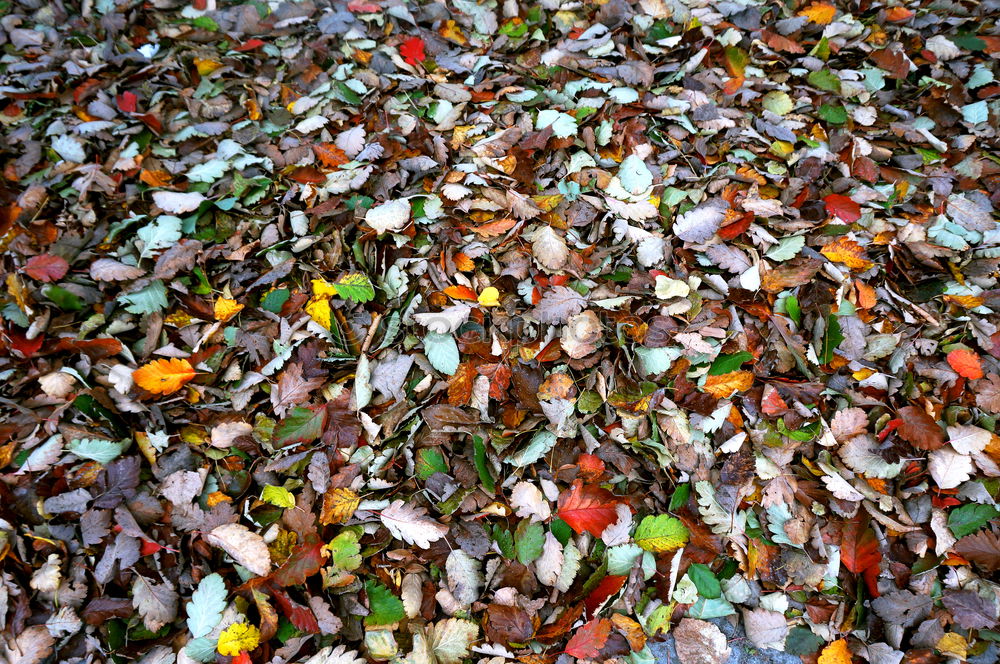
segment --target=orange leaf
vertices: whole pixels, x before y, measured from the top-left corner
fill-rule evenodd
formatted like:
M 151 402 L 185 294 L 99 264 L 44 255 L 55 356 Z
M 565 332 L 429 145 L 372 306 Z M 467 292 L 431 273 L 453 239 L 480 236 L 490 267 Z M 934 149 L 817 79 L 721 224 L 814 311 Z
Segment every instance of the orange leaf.
M 845 639 L 838 639 L 825 647 L 818 659 L 818 664 L 852 664 L 853 659 Z
M 845 236 L 841 236 L 821 249 L 821 253 L 831 261 L 842 263 L 851 269 L 862 270 L 866 270 L 875 265 L 865 255 L 864 250 L 857 242 Z
M 915 12 L 912 10 L 902 7 L 891 7 L 886 12 L 886 20 L 893 22 L 902 22 L 907 20 L 914 16 Z
M 335 168 L 350 161 L 345 152 L 334 143 L 321 143 L 313 145 L 313 151 L 325 168 Z
M 133 372 L 133 379 L 138 386 L 152 394 L 169 394 L 178 390 L 185 384 L 194 378 L 195 372 L 189 361 L 185 359 L 172 358 L 154 360 Z
M 947 360 L 949 364 L 959 375 L 971 380 L 981 379 L 984 374 L 981 365 L 980 357 L 974 351 L 967 349 L 959 348 L 948 353 Z
M 812 22 L 821 25 L 826 25 L 830 23 L 836 14 L 837 10 L 834 5 L 825 3 L 815 2 L 799 12 L 798 15 L 807 17 Z
M 474 290 L 465 285 L 454 285 L 444 289 L 444 294 L 454 299 L 460 300 L 475 301 L 477 300 L 477 296 Z
M 718 398 L 727 398 L 731 396 L 736 392 L 748 390 L 752 386 L 754 377 L 753 373 L 746 371 L 736 371 L 728 373 L 714 376 L 708 376 L 703 387 L 704 391 Z

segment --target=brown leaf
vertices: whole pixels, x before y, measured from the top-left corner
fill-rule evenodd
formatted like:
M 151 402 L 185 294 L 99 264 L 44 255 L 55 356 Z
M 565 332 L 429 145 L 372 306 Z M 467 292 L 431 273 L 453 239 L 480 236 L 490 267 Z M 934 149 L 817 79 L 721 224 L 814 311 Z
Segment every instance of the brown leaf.
M 955 551 L 964 558 L 989 571 L 995 571 L 1000 569 L 1000 535 L 992 531 L 984 530 L 974 534 L 961 538 L 954 547 Z
M 902 421 L 896 429 L 900 436 L 915 447 L 924 450 L 936 450 L 942 447 L 947 441 L 947 437 L 944 431 L 931 416 L 922 409 L 915 406 L 906 406 L 898 411 L 897 417 Z

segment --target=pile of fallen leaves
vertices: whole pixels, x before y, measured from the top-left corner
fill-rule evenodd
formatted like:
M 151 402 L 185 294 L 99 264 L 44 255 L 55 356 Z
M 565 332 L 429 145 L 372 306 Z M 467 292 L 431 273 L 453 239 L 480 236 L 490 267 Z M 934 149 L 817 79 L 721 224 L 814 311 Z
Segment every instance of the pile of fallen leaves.
M 797 658 L 819 664 L 997 662 L 1000 550 L 1000 140 L 999 1 L 628 0 L 248 1 L 23 0 L 0 3 L 1 232 L 4 288 L 0 310 L 0 660 L 15 664 L 73 663 L 570 664 L 575 660 L 720 664 L 730 658 Z

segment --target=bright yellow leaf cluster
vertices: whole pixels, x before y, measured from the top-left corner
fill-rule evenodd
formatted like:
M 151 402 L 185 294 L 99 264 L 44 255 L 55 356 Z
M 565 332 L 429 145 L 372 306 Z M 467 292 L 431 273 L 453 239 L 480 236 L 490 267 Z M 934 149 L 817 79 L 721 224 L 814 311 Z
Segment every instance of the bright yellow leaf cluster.
M 259 645 L 260 637 L 260 632 L 257 627 L 244 623 L 234 623 L 221 632 L 219 638 L 217 648 L 220 654 L 228 656 L 236 656 L 243 652 L 249 652 L 253 650 Z

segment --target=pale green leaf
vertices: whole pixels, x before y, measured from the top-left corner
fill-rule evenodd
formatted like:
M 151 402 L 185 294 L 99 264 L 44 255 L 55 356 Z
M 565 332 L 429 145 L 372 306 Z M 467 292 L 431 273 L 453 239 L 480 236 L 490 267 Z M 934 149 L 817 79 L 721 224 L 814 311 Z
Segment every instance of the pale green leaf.
M 457 343 L 451 334 L 443 334 L 429 331 L 423 340 L 425 353 L 429 362 L 436 370 L 448 375 L 453 375 L 459 366 L 460 358 Z
M 219 623 L 226 606 L 227 590 L 222 577 L 216 572 L 203 578 L 191 597 L 191 601 L 186 604 L 187 620 L 187 625 L 192 635 L 196 638 L 207 636 Z

